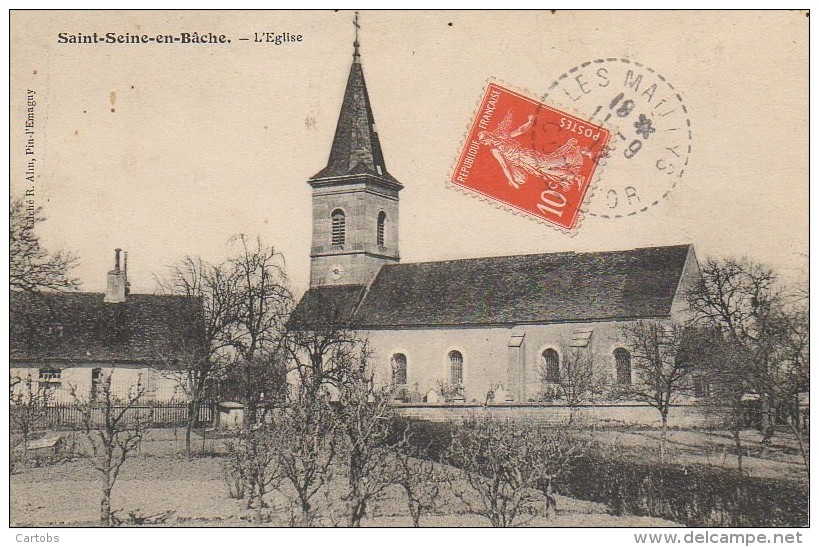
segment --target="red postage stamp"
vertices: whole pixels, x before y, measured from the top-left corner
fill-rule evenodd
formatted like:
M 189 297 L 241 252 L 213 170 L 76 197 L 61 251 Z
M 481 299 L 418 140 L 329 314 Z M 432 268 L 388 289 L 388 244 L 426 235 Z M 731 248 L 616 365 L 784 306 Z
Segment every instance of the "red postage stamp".
M 605 155 L 610 136 L 609 130 L 507 89 L 492 82 L 488 87 L 454 170 L 451 181 L 455 184 L 473 191 L 568 230 L 575 228 L 582 203 L 592 181 L 600 159 Z

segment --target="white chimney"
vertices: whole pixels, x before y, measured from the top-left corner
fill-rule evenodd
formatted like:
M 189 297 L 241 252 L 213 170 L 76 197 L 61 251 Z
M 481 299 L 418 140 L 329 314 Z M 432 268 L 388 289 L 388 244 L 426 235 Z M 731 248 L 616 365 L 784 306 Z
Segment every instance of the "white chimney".
M 125 273 L 120 267 L 120 258 L 121 248 L 115 249 L 115 268 L 107 273 L 107 287 L 105 295 L 104 302 L 109 303 L 121 303 L 126 301 L 126 289 L 127 281 Z
M 123 255 L 123 271 L 125 282 L 125 296 L 127 297 L 130 293 L 130 283 L 128 280 L 128 253 L 126 250 Z

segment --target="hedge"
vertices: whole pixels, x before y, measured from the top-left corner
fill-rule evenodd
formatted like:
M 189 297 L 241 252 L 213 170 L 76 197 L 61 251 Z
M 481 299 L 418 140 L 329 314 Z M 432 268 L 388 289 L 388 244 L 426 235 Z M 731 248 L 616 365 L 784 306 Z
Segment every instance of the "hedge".
M 701 465 L 684 466 L 648 461 L 638 461 L 608 457 L 598 452 L 592 452 L 574 461 L 572 470 L 558 484 L 560 493 L 575 498 L 605 503 L 612 514 L 645 515 L 664 518 L 689 526 L 772 527 L 800 527 L 809 525 L 809 485 L 780 479 L 752 477 L 738 474 L 735 470 Z
M 679 465 L 647 460 L 637 460 L 592 449 L 584 455 L 575 459 L 568 473 L 557 481 L 554 488 L 561 494 L 583 500 L 605 503 L 612 515 L 628 514 L 664 518 L 687 526 L 774 527 L 803 527 L 809 525 L 809 484 L 780 479 L 752 477 L 738 474 L 736 470 L 702 465 Z M 440 460 L 448 448 L 454 424 L 409 420 L 412 444 L 425 449 L 429 458 Z

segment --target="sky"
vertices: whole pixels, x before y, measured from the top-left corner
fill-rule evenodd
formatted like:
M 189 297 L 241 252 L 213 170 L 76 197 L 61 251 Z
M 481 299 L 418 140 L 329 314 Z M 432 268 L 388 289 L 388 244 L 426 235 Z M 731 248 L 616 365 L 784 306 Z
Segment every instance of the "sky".
M 808 267 L 808 21 L 803 12 L 417 12 L 365 11 L 360 14 L 362 63 L 388 171 L 406 186 L 400 195 L 400 253 L 405 262 L 528 253 L 619 249 L 693 242 L 698 256 L 746 255 L 792 275 Z M 218 261 L 226 256 L 228 238 L 237 233 L 257 235 L 284 254 L 296 293 L 308 285 L 311 219 L 309 178 L 326 164 L 352 56 L 353 14 L 347 11 L 270 12 L 130 12 L 13 12 L 11 19 L 11 193 L 25 192 L 27 160 L 35 156 L 35 200 L 48 219 L 39 232 L 46 248 L 72 250 L 82 259 L 76 271 L 86 291 L 103 291 L 115 246 L 129 251 L 129 277 L 134 292 L 154 292 L 156 275 L 187 254 Z M 661 72 L 683 99 L 691 126 L 691 153 L 685 174 L 658 205 L 622 219 L 587 217 L 572 235 L 452 189 L 447 182 L 488 80 L 500 81 L 537 99 L 562 74 L 588 60 L 621 57 Z M 134 44 L 100 45 L 58 43 L 58 33 L 167 34 L 193 32 L 226 34 L 231 44 Z M 613 161 L 600 175 L 603 182 L 655 184 L 650 172 L 620 170 Z M 35 91 L 34 155 L 24 154 L 28 90 Z M 302 41 L 278 44 L 254 42 L 254 32 L 302 34 Z

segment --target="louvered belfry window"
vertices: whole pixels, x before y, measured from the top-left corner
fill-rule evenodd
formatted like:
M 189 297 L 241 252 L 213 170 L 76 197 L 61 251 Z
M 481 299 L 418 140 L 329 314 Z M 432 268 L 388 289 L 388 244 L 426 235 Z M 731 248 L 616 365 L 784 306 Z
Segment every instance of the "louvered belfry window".
M 346 235 L 345 216 L 343 211 L 336 209 L 332 214 L 332 229 L 331 244 L 334 246 L 343 246 L 345 243 Z
M 385 244 L 385 231 L 386 215 L 383 211 L 379 213 L 377 221 L 377 245 L 382 248 Z

